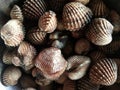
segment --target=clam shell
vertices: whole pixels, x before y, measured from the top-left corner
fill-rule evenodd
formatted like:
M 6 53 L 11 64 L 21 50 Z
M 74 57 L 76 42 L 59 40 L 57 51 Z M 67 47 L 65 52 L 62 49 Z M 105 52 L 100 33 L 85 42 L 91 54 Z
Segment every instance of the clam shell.
M 2 81 L 5 86 L 10 86 L 15 85 L 19 82 L 18 81 L 22 74 L 20 70 L 19 69 L 19 68 L 12 66 L 8 66 L 10 67 L 7 67 L 3 73 L 2 77 Z
M 13 19 L 11 20 L 10 20 L 2 27 L 0 32 L 1 36 L 1 37 L 4 41 L 5 44 L 9 46 L 17 46 L 21 43 L 24 38 L 24 33 L 22 23 L 18 20 Z
M 43 31 L 47 33 L 51 33 L 56 29 L 57 25 L 57 21 L 56 14 L 52 11 L 47 11 L 49 12 L 44 12 L 46 13 L 42 15 L 39 20 L 38 25 L 41 31 Z
M 92 11 L 94 15 L 94 17 L 104 17 L 108 16 L 109 12 L 109 11 L 108 7 L 104 4 L 103 0 L 91 0 L 90 4 L 90 8 Z
M 72 80 L 77 80 L 83 77 L 86 73 L 86 71 L 87 71 L 91 61 L 89 57 L 83 56 L 73 55 L 75 56 L 72 56 L 67 59 L 68 63 L 66 71 L 67 69 L 68 73 L 68 77 Z
M 23 9 L 23 13 L 26 18 L 33 19 L 39 19 L 39 17 L 43 15 L 45 12 L 47 8 L 46 4 L 44 0 L 27 0 L 24 2 Z
M 109 86 L 114 84 L 116 82 L 117 76 L 117 65 L 115 61 L 114 60 L 105 58 L 106 59 L 103 59 L 99 60 L 95 65 L 94 64 L 90 70 L 90 75 L 89 75 L 91 82 L 95 83 L 96 84 L 101 85 L 99 84 Z
M 28 31 L 27 36 L 28 40 L 32 43 L 38 45 L 38 44 L 42 44 L 45 40 L 46 36 L 46 33 L 41 31 L 40 30 L 40 29 L 36 27 L 37 28 L 34 28 Z
M 89 3 L 91 1 L 89 0 L 68 0 L 71 1 L 76 2 L 80 2 L 85 5 Z
M 63 17 L 62 15 L 63 19 L 63 23 L 66 30 L 75 31 L 80 29 L 85 26 L 85 25 L 91 21 L 92 15 L 92 11 L 90 9 L 79 2 L 71 2 L 67 4 L 64 6 L 63 13 Z
M 16 19 L 22 22 L 23 22 L 23 15 L 21 10 L 19 6 L 18 5 L 14 5 L 10 13 L 10 14 L 11 19 Z
M 97 18 L 93 20 L 91 24 L 88 28 L 88 30 L 86 34 L 87 37 L 93 44 L 101 46 L 109 44 L 112 40 L 113 25 L 108 21 L 106 19 L 102 18 Z
M 52 80 L 54 80 L 60 77 L 61 73 L 62 75 L 65 70 L 67 66 L 67 60 L 66 62 L 62 55 L 60 49 L 52 47 L 49 48 L 47 48 L 40 52 L 38 56 L 36 57 L 35 62 L 35 66 L 40 69 L 45 78 Z
M 74 51 L 75 49 L 75 53 L 80 54 L 87 54 L 89 52 L 90 48 L 90 44 L 88 40 L 84 39 L 79 39 L 75 44 Z

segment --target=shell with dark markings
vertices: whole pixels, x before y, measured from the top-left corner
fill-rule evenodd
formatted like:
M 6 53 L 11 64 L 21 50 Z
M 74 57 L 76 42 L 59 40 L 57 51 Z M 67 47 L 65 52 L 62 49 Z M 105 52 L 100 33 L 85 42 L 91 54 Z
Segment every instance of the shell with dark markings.
M 46 4 L 44 0 L 27 0 L 24 2 L 23 9 L 23 13 L 26 18 L 33 19 L 39 19 L 41 15 L 42 16 L 44 14 L 47 8 Z
M 61 76 L 59 75 L 62 75 L 65 70 L 67 66 L 67 62 L 63 57 L 61 53 L 61 50 L 57 48 L 51 47 L 49 48 L 47 48 L 40 52 L 38 55 L 35 60 L 35 66 L 40 69 L 44 77 L 51 80 L 55 80 Z
M 90 81 L 94 83 L 94 84 L 103 85 L 109 86 L 114 84 L 116 82 L 117 76 L 117 66 L 116 62 L 112 59 L 110 59 L 104 58 L 106 59 L 97 60 L 99 61 L 95 63 L 90 70 L 90 74 L 89 75 Z
M 112 24 L 107 20 L 103 18 L 97 18 L 93 20 L 91 24 L 88 28 L 88 30 L 86 34 L 87 37 L 93 44 L 101 46 L 109 44 L 112 40 L 112 36 L 113 28 L 114 28 Z
M 65 5 L 63 10 L 63 14 L 62 19 L 63 17 L 63 23 L 66 30 L 74 31 L 79 30 L 91 21 L 92 15 L 93 15 L 91 10 L 90 9 L 79 2 L 71 2 Z
M 22 23 L 18 20 L 14 19 L 10 20 L 2 27 L 0 32 L 1 36 L 1 37 L 4 41 L 5 44 L 9 46 L 17 46 L 23 41 L 24 37 L 24 32 Z
M 74 55 L 74 56 L 69 57 L 67 61 L 68 61 L 67 69 L 68 73 L 68 77 L 72 80 L 77 80 L 81 78 L 85 75 L 87 71 L 91 61 L 89 57 L 83 56 Z
M 10 67 L 7 67 L 3 73 L 2 77 L 2 81 L 5 86 L 12 86 L 17 84 L 19 79 L 20 78 L 22 74 L 20 70 L 19 69 L 19 68 L 12 66 L 8 66 Z

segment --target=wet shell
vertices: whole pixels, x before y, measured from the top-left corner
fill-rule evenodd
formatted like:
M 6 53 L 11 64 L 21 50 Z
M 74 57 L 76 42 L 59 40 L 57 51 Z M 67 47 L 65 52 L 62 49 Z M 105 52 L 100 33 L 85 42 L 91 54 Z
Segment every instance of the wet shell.
M 94 64 L 90 70 L 90 75 L 89 75 L 91 82 L 95 83 L 96 84 L 101 85 L 99 84 L 109 86 L 114 84 L 116 82 L 117 76 L 117 66 L 115 61 L 111 59 L 109 59 L 105 58 L 107 59 L 103 59 L 99 60 L 95 65 Z
M 64 6 L 63 13 L 63 23 L 66 30 L 75 31 L 80 29 L 85 26 L 85 25 L 91 21 L 92 15 L 92 11 L 90 9 L 79 2 L 71 2 L 69 3 Z
M 44 0 L 27 0 L 24 2 L 23 9 L 23 13 L 26 18 L 33 19 L 39 19 L 41 15 L 42 16 L 44 14 L 47 8 L 46 4 Z
M 104 4 L 103 0 L 91 0 L 90 7 L 90 8 L 92 11 L 94 15 L 94 17 L 104 17 L 108 16 L 109 12 L 109 10 L 105 4 Z
M 14 20 L 9 20 L 1 29 L 0 33 L 1 35 L 2 40 L 3 39 L 5 44 L 9 46 L 17 46 L 21 43 L 24 38 L 24 33 L 22 23 L 18 20 L 12 19 Z
M 109 44 L 112 40 L 113 25 L 108 21 L 106 19 L 102 18 L 97 18 L 93 20 L 91 24 L 88 28 L 88 30 L 86 34 L 87 37 L 93 44 L 101 46 Z
M 75 81 L 69 80 L 69 79 L 65 81 L 63 88 L 63 90 L 76 90 L 76 88 Z
M 90 0 L 68 0 L 71 1 L 76 2 L 80 2 L 85 5 L 89 3 Z
M 43 31 L 47 33 L 51 33 L 56 29 L 57 25 L 57 21 L 56 14 L 52 11 L 47 11 L 49 12 L 45 12 L 45 14 L 41 16 L 39 20 L 38 25 L 41 31 Z
M 45 78 L 52 80 L 54 80 L 60 77 L 61 73 L 62 75 L 65 70 L 67 66 L 67 60 L 66 62 L 62 55 L 60 49 L 52 47 L 49 48 L 47 48 L 40 52 L 38 56 L 36 57 L 35 62 L 35 66 L 40 69 Z
M 23 15 L 21 10 L 19 6 L 15 5 L 14 5 L 10 13 L 11 20 L 12 19 L 16 19 L 22 22 L 23 22 Z
M 81 78 L 85 75 L 87 71 L 91 61 L 89 57 L 83 56 L 74 55 L 74 56 L 69 57 L 67 61 L 68 61 L 67 72 L 68 70 L 68 77 L 72 80 L 76 80 Z
M 30 87 L 29 88 L 21 89 L 24 90 L 37 90 L 37 89 Z
M 87 54 L 89 52 L 90 48 L 90 44 L 88 40 L 84 39 L 80 39 L 76 42 L 75 47 L 76 48 L 74 48 L 76 53 L 79 54 Z
M 15 85 L 19 82 L 18 81 L 22 74 L 20 70 L 16 67 L 12 66 L 9 66 L 8 69 L 7 67 L 3 73 L 2 77 L 2 81 L 5 86 L 10 86 Z
M 42 44 L 45 40 L 46 36 L 46 33 L 41 31 L 40 30 L 40 29 L 36 27 L 37 28 L 34 28 L 28 31 L 27 36 L 28 40 L 32 43 L 38 45 L 38 44 Z
M 86 77 L 84 77 L 80 79 L 76 82 L 77 88 L 77 90 L 99 90 L 99 86 L 101 85 L 98 85 L 91 83 L 89 78 L 85 76 Z

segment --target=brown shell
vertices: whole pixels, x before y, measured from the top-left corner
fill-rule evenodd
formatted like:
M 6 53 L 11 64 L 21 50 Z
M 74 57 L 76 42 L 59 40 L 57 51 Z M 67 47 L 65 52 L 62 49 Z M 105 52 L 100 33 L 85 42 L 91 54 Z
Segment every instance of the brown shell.
M 28 31 L 27 36 L 28 40 L 32 43 L 38 45 L 38 44 L 42 44 L 45 40 L 46 36 L 46 33 L 41 31 L 40 30 L 40 29 L 36 27 Z
M 83 39 L 79 39 L 75 44 L 75 48 L 74 46 L 75 53 L 80 54 L 87 54 L 90 50 L 90 44 L 88 40 L 81 38 Z
M 79 30 L 83 27 L 88 23 L 91 21 L 92 15 L 92 11 L 90 9 L 79 2 L 71 2 L 69 3 L 64 6 L 63 13 L 63 23 L 66 30 L 74 31 Z
M 92 11 L 94 15 L 94 17 L 104 17 L 108 16 L 109 12 L 109 11 L 108 7 L 104 4 L 103 0 L 91 0 L 90 4 L 90 8 Z
M 114 60 L 105 58 L 106 59 L 103 59 L 99 60 L 95 65 L 94 64 L 90 70 L 90 75 L 89 75 L 91 82 L 95 83 L 96 84 L 101 85 L 99 84 L 109 86 L 114 84 L 116 82 L 117 76 L 117 65 L 115 61 Z
M 77 31 L 71 32 L 72 35 L 71 36 L 76 39 L 84 37 L 85 32 L 83 31 L 85 30 L 81 30 Z
M 51 33 L 56 29 L 57 25 L 57 21 L 56 14 L 52 11 L 47 11 L 49 12 L 44 12 L 46 13 L 42 15 L 39 20 L 38 25 L 41 31 L 43 31 L 47 33 Z
M 67 60 L 66 62 L 62 55 L 60 49 L 52 47 L 49 48 L 47 48 L 40 52 L 38 56 L 36 57 L 35 62 L 35 66 L 40 69 L 45 78 L 52 80 L 54 80 L 60 77 L 61 73 L 62 75 L 65 70 L 67 66 Z
M 89 78 L 85 76 L 86 77 L 84 77 L 80 79 L 76 82 L 77 88 L 77 90 L 99 90 L 100 85 L 93 84 L 92 81 L 91 83 Z
M 17 46 L 21 43 L 24 38 L 24 33 L 22 24 L 19 20 L 13 19 L 11 20 L 10 20 L 2 27 L 0 32 L 1 36 L 1 37 L 4 41 L 5 44 L 9 46 Z
M 8 66 L 10 67 L 7 67 L 3 73 L 2 77 L 2 81 L 5 86 L 10 86 L 15 85 L 19 82 L 18 81 L 22 74 L 20 70 L 19 69 L 19 68 L 12 66 Z
M 47 8 L 46 4 L 44 0 L 27 0 L 24 2 L 23 9 L 23 13 L 26 18 L 33 19 L 39 19 L 41 15 L 42 16 L 44 14 Z
M 18 5 L 14 5 L 10 13 L 10 14 L 11 19 L 16 19 L 22 22 L 23 22 L 23 15 L 21 10 L 19 6 Z
M 93 20 L 91 24 L 88 28 L 88 30 L 86 34 L 87 37 L 93 44 L 102 46 L 105 45 L 109 44 L 112 40 L 113 25 L 107 20 L 103 18 L 97 18 Z
M 76 2 L 80 2 L 85 5 L 89 3 L 91 1 L 89 0 L 68 0 L 71 1 Z
M 68 61 L 67 69 L 68 73 L 68 77 L 72 80 L 77 80 L 83 77 L 86 73 L 86 71 L 87 71 L 91 61 L 89 57 L 83 56 L 74 55 L 74 56 L 69 57 L 67 61 Z

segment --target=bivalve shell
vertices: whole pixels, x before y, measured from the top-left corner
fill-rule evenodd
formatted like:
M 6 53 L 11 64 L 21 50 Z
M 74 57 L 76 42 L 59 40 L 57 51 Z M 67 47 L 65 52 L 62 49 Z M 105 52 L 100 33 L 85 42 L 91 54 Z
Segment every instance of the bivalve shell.
M 89 3 L 91 1 L 89 0 L 68 0 L 71 1 L 76 2 L 80 2 L 85 5 Z

